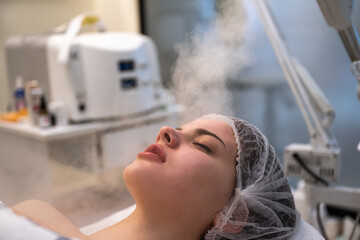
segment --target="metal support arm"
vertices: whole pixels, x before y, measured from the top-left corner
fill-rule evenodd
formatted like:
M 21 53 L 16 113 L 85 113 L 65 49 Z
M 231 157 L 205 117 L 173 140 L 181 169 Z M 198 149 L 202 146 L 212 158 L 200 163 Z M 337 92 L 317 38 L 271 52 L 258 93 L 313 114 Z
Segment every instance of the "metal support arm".
M 311 139 L 311 144 L 315 146 L 320 146 L 325 148 L 336 147 L 337 143 L 335 138 L 331 131 L 330 126 L 334 116 L 334 112 L 331 106 L 320 89 L 307 71 L 295 57 L 291 56 L 287 46 L 286 40 L 281 32 L 274 19 L 270 9 L 265 1 L 261 0 L 256 0 L 255 2 L 264 27 L 267 34 L 290 87 L 299 107 L 307 126 Z

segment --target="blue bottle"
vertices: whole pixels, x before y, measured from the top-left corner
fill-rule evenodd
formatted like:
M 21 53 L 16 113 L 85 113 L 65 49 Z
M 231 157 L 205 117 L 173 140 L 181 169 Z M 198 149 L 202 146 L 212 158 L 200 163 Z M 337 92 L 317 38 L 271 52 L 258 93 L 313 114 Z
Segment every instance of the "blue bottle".
M 22 77 L 21 76 L 17 76 L 16 80 L 16 84 L 14 93 L 15 107 L 15 111 L 20 112 L 24 111 L 26 110 L 25 97 L 25 91 Z

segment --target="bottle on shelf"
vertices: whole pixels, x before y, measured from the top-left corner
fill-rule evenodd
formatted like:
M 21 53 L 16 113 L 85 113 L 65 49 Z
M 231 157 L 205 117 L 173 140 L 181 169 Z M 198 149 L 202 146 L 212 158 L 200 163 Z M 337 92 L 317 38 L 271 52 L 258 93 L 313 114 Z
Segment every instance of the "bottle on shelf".
M 43 92 L 37 80 L 31 80 L 33 81 L 29 81 L 26 85 L 26 98 L 28 113 L 30 121 L 30 124 L 37 127 L 38 123 L 39 113 L 41 96 L 43 96 Z
M 21 77 L 20 75 L 16 77 L 16 82 L 14 94 L 15 110 L 18 114 L 20 116 L 26 116 L 27 114 L 25 97 L 25 93 L 24 84 L 22 76 Z
M 45 95 L 42 95 L 40 98 L 40 102 L 38 118 L 38 126 L 42 128 L 45 128 L 50 126 L 50 119 L 47 107 L 47 103 L 46 100 Z

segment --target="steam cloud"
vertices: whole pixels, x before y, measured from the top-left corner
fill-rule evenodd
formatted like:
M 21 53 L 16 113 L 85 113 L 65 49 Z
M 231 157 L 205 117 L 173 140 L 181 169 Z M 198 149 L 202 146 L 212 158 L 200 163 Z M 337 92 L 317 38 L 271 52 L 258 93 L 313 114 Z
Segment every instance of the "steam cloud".
M 186 109 L 182 117 L 181 121 L 187 121 L 207 113 L 218 113 L 232 115 L 232 96 L 227 84 L 229 79 L 236 79 L 240 71 L 252 62 L 252 57 L 249 50 L 250 38 L 247 34 L 247 21 L 244 3 L 240 0 L 226 0 L 224 1 L 218 1 L 218 5 L 216 6 L 217 14 L 210 26 L 205 32 L 197 31 L 190 34 L 185 42 L 176 46 L 178 57 L 173 69 L 173 86 L 172 90 L 178 103 L 185 105 Z

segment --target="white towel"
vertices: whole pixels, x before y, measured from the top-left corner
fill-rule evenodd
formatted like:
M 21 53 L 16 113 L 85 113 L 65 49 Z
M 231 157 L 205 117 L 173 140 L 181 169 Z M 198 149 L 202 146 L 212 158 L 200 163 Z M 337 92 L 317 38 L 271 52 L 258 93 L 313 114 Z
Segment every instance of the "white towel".
M 305 240 L 303 239 L 310 240 L 324 240 L 323 236 L 313 227 L 302 219 L 301 220 L 300 226 L 298 230 L 295 234 L 291 239 L 292 240 Z

